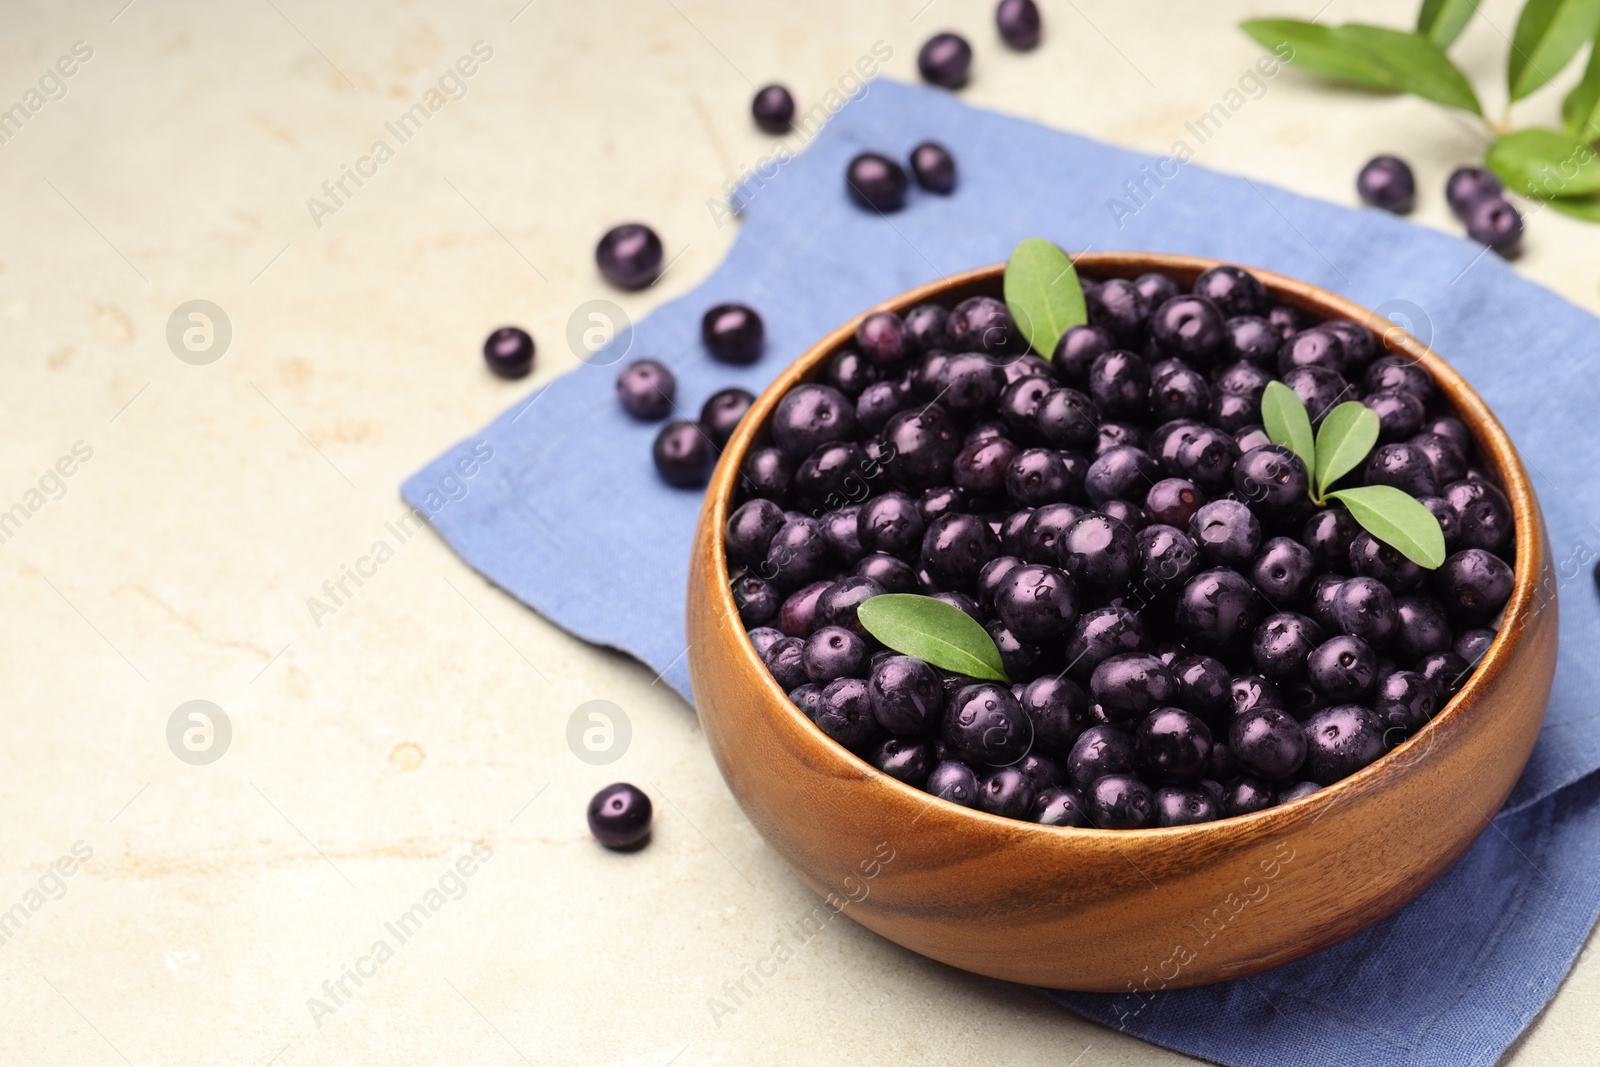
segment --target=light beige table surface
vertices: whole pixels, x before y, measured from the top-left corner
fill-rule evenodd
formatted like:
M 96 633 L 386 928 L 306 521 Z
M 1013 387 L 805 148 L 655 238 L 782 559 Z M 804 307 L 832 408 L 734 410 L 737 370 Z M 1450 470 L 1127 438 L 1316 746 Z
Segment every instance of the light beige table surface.
M 1176 1063 L 1183 1058 L 1086 1022 L 1025 992 L 934 965 L 841 920 L 802 946 L 790 930 L 814 902 L 743 819 L 716 773 L 690 708 L 634 662 L 573 640 L 474 575 L 432 534 L 394 538 L 402 477 L 576 360 L 564 337 L 574 306 L 605 295 L 636 315 L 694 286 L 724 255 L 737 226 L 716 227 L 705 203 L 772 146 L 747 117 L 753 82 L 785 81 L 807 107 L 878 40 L 894 50 L 887 72 L 912 79 L 918 44 L 941 27 L 963 30 L 978 52 L 967 100 L 1144 149 L 1163 151 L 1259 54 L 1231 25 L 1249 13 L 1316 13 L 1318 3 L 1049 2 L 1046 45 L 1027 56 L 1000 48 L 986 3 L 742 3 L 678 0 L 319 4 L 302 0 L 8 2 L 0 29 L 0 108 L 53 93 L 0 147 L 0 509 L 27 510 L 0 547 L 0 701 L 8 739 L 0 752 L 0 988 L 0 1063 L 167 1064 Z M 1451 228 L 1440 185 L 1452 165 L 1480 156 L 1483 133 L 1427 104 L 1333 91 L 1286 73 L 1200 150 L 1199 162 L 1347 203 L 1358 165 L 1379 150 L 1400 150 L 1418 168 L 1422 224 Z M 1521 271 L 1593 310 L 1600 309 L 1600 231 L 1547 213 L 1532 220 Z M 1591 1054 L 1600 965 L 1585 959 L 1513 1058 L 1515 1063 L 1578 1063 Z M 677 260 L 661 284 L 641 296 L 607 291 L 591 261 L 597 235 L 624 218 L 649 219 Z M 637 855 L 609 855 L 588 838 L 582 811 L 593 790 L 620 777 L 647 786 L 659 807 L 654 843 Z M 632 747 L 610 767 L 577 760 L 564 739 L 570 712 L 592 698 L 617 703 L 632 722 Z M 207 366 L 180 362 L 165 337 L 175 307 L 211 300 L 232 323 L 231 345 Z M 232 744 L 209 766 L 182 762 L 166 739 L 175 708 L 201 698 L 227 713 Z M 509 385 L 485 373 L 477 346 L 502 321 L 525 324 L 541 346 L 535 378 Z M 1496 100 L 1513 5 L 1491 1 L 1456 53 Z M 482 41 L 463 90 L 404 143 L 384 131 Z M 317 220 L 306 202 L 384 137 L 395 152 Z M 319 619 L 306 606 L 382 539 L 395 553 Z M 1414 6 L 1334 0 L 1326 19 L 1407 19 Z M 794 953 L 737 1004 L 727 990 L 781 941 Z M 402 942 L 388 927 L 420 902 L 428 918 Z M 1522 105 L 1529 121 L 1551 121 L 1556 91 Z

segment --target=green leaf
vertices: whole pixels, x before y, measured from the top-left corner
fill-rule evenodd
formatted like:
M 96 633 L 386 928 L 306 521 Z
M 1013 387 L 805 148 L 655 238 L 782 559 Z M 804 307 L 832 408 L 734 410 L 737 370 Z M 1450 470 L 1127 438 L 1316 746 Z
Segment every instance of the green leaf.
M 1518 192 L 1543 198 L 1584 196 L 1600 192 L 1600 156 L 1594 148 L 1558 131 L 1532 128 L 1514 132 L 1496 140 L 1487 153 L 1486 164 L 1508 187 Z
M 1036 353 L 1043 358 L 1050 359 L 1061 335 L 1069 328 L 1087 322 L 1085 299 L 1075 268 L 1066 253 L 1049 241 L 1031 237 L 1017 245 L 1009 257 L 1004 276 L 1004 297 L 1009 311 Z
M 1447 48 L 1456 40 L 1478 8 L 1479 0 L 1424 0 L 1418 15 L 1416 32 L 1432 41 L 1442 49 Z
M 1508 58 L 1508 84 L 1512 102 L 1527 96 L 1553 79 L 1600 26 L 1600 0 L 1527 0 L 1515 28 Z
M 1394 548 L 1411 561 L 1427 569 L 1437 569 L 1445 561 L 1445 546 L 1442 531 L 1435 516 L 1412 496 L 1392 486 L 1374 485 L 1335 491 L 1328 496 L 1342 502 L 1361 526 L 1380 541 Z
M 1328 488 L 1362 463 L 1377 441 L 1380 430 L 1380 421 L 1376 413 L 1359 402 L 1347 401 L 1334 407 L 1323 420 L 1316 439 L 1316 465 L 1313 484 L 1315 498 L 1326 496 Z
M 1394 92 L 1406 92 L 1481 115 L 1481 107 L 1469 82 L 1435 43 L 1419 35 L 1382 27 L 1353 24 L 1332 28 L 1298 20 L 1266 19 L 1241 22 L 1242 30 L 1291 63 L 1320 74 L 1363 87 Z
M 1334 29 L 1314 23 L 1290 19 L 1256 19 L 1240 23 L 1242 30 L 1285 61 L 1319 74 L 1369 88 L 1392 91 L 1400 89 L 1392 72 Z
M 886 646 L 903 654 L 921 659 L 934 666 L 965 675 L 1009 684 L 998 649 L 990 636 L 979 623 L 958 608 L 934 598 L 912 594 L 883 594 L 864 600 L 856 613 L 863 627 Z
M 1337 29 L 1336 34 L 1364 49 L 1377 61 L 1390 69 L 1396 89 L 1451 107 L 1482 115 L 1482 108 L 1470 82 L 1447 56 L 1441 46 L 1419 35 L 1376 26 L 1347 24 Z
M 1266 387 L 1261 404 L 1263 423 L 1269 437 L 1274 443 L 1287 448 L 1300 458 L 1309 473 L 1315 468 L 1315 452 L 1312 426 L 1304 404 L 1295 392 L 1280 381 L 1272 380 Z
M 1600 197 L 1590 197 L 1586 198 L 1553 198 L 1543 201 L 1549 206 L 1561 213 L 1582 220 L 1600 223 Z
M 1563 101 L 1562 118 L 1567 131 L 1580 141 L 1590 142 L 1600 139 L 1600 33 L 1597 33 L 1584 74 L 1579 84 L 1570 91 Z

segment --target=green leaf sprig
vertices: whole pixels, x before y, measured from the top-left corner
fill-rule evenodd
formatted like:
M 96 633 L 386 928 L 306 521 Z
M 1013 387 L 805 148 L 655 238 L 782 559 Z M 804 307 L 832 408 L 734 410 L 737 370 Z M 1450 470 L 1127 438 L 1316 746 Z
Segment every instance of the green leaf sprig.
M 1036 353 L 1043 358 L 1050 359 L 1061 336 L 1068 328 L 1087 323 L 1087 311 L 1081 284 L 1070 257 L 1056 245 L 1042 238 L 1029 238 L 1018 244 L 1011 253 L 1004 274 L 1004 299 L 1012 317 Z
M 1446 560 L 1442 529 L 1434 515 L 1416 499 L 1398 488 L 1381 485 L 1331 489 L 1338 481 L 1360 466 L 1377 442 L 1381 423 L 1376 413 L 1357 401 L 1340 403 L 1325 415 L 1313 441 L 1310 417 L 1298 395 L 1280 381 L 1273 381 L 1267 387 L 1262 400 L 1263 425 L 1273 442 L 1293 451 L 1304 463 L 1310 477 L 1309 496 L 1318 507 L 1337 500 L 1369 534 L 1424 568 L 1436 569 Z
M 937 667 L 971 677 L 1010 684 L 998 648 L 988 633 L 980 624 L 958 608 L 935 598 L 913 594 L 881 594 L 862 601 L 857 610 L 857 618 L 870 634 L 889 648 Z
M 1414 31 L 1355 23 L 1333 27 L 1292 19 L 1255 19 L 1240 23 L 1240 29 L 1286 61 L 1334 80 L 1382 92 L 1407 93 L 1478 116 L 1495 136 L 1486 151 L 1485 164 L 1514 192 L 1533 197 L 1571 217 L 1600 222 L 1600 4 L 1600 0 L 1525 0 L 1506 53 L 1506 86 L 1513 105 L 1548 85 L 1589 44 L 1590 52 L 1585 73 L 1562 101 L 1562 131 L 1536 128 L 1514 129 L 1507 114 L 1498 121 L 1484 116 L 1479 97 L 1469 79 L 1445 54 L 1477 12 L 1480 0 L 1422 0 Z

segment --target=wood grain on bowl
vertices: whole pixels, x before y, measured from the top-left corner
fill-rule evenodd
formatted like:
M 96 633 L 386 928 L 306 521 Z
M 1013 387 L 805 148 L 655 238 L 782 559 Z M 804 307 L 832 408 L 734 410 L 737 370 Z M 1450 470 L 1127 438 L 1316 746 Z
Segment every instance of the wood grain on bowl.
M 1504 802 L 1528 758 L 1543 719 L 1556 663 L 1557 613 L 1546 534 L 1529 478 L 1503 428 L 1461 377 L 1414 338 L 1382 323 L 1385 346 L 1420 362 L 1473 434 L 1486 464 L 1504 487 L 1515 513 L 1515 586 L 1497 638 L 1462 691 L 1418 735 L 1358 773 L 1300 800 L 1251 815 L 1193 826 L 1120 832 L 1048 827 L 1000 818 L 945 802 L 882 774 L 826 737 L 789 702 L 747 640 L 731 595 L 722 538 L 743 456 L 763 440 L 777 400 L 796 383 L 820 377 L 830 356 L 853 337 L 856 319 L 820 340 L 763 392 L 730 442 L 710 483 L 693 547 L 688 598 L 689 665 L 699 716 L 720 771 L 751 822 L 800 878 L 859 923 L 919 954 L 992 977 L 1065 989 L 1134 992 L 1188 986 L 1251 975 L 1318 951 L 1369 927 L 1414 898 L 1470 846 Z M 1076 263 L 1092 277 L 1128 277 L 1159 270 L 1185 286 L 1216 261 L 1154 254 L 1085 254 Z M 1002 268 L 994 265 L 922 287 L 879 306 L 901 312 L 930 299 L 948 306 L 973 295 L 1001 296 Z M 1265 271 L 1255 271 L 1275 297 L 1316 316 L 1372 321 L 1369 311 L 1315 287 Z

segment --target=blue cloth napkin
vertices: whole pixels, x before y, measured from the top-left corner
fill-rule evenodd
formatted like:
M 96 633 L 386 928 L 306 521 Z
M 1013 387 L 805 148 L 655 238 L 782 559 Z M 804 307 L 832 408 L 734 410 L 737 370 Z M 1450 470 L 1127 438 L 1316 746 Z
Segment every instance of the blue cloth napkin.
M 1043 235 L 1069 250 L 1153 250 L 1204 255 L 1295 275 L 1374 308 L 1385 307 L 1460 369 L 1496 411 L 1526 459 L 1542 501 L 1559 570 L 1562 654 L 1546 725 L 1510 803 L 1466 855 L 1412 905 L 1366 932 L 1306 960 L 1245 980 L 1142 997 L 1049 992 L 1076 1012 L 1175 1049 L 1228 1064 L 1492 1064 L 1556 991 L 1600 911 L 1600 738 L 1593 697 L 1600 689 L 1600 613 L 1588 572 L 1600 551 L 1600 482 L 1589 476 L 1600 400 L 1600 322 L 1469 243 L 1374 211 L 1350 210 L 1202 167 L 1158 159 L 964 105 L 949 93 L 880 80 L 869 84 L 797 156 L 750 179 L 736 194 L 742 229 L 727 259 L 701 286 L 618 335 L 607 355 L 541 387 L 408 480 L 402 491 L 472 567 L 575 635 L 634 654 L 690 699 L 684 631 L 686 568 L 700 493 L 668 489 L 655 476 L 649 454 L 656 427 L 630 421 L 614 401 L 615 359 L 652 356 L 673 366 L 686 418 L 716 389 L 735 384 L 757 392 L 818 337 L 871 304 L 942 275 L 1003 260 L 1019 239 Z M 861 210 L 847 200 L 842 173 L 853 154 L 872 148 L 903 159 L 923 139 L 942 141 L 958 159 L 962 184 L 950 198 L 913 191 L 906 209 L 887 218 Z M 697 338 L 702 311 L 730 299 L 759 308 L 768 329 L 765 358 L 747 369 L 712 363 Z

